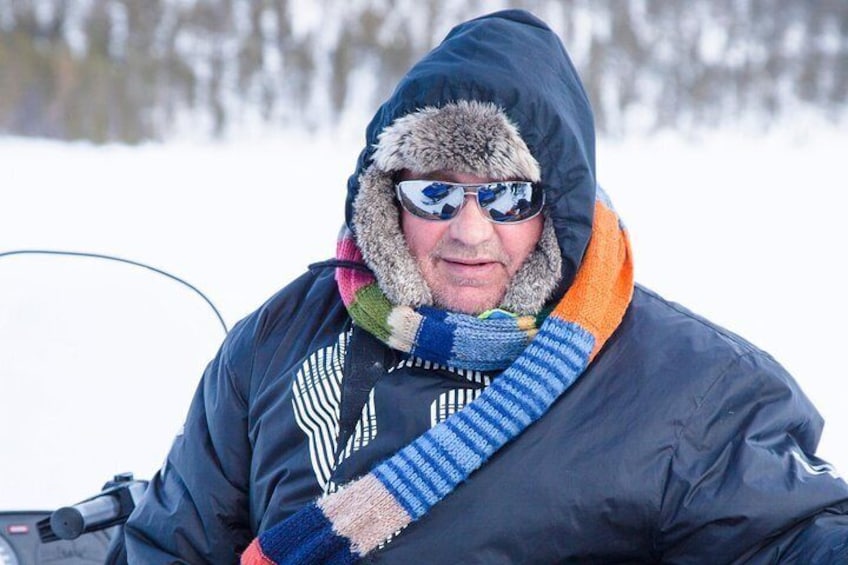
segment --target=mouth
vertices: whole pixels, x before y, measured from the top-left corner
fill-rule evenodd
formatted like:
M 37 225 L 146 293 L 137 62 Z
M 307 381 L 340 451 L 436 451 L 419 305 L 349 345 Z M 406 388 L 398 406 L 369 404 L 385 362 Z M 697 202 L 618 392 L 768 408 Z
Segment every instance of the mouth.
M 474 259 L 460 258 L 453 258 L 441 257 L 441 261 L 444 268 L 450 275 L 456 279 L 470 282 L 475 280 L 479 281 L 483 279 L 487 279 L 497 272 L 501 265 L 499 261 L 491 259 L 481 258 Z
M 481 266 L 497 263 L 499 262 L 492 259 L 487 259 L 483 258 L 479 259 L 450 258 L 445 257 L 440 258 L 445 262 L 457 265 L 470 266 Z

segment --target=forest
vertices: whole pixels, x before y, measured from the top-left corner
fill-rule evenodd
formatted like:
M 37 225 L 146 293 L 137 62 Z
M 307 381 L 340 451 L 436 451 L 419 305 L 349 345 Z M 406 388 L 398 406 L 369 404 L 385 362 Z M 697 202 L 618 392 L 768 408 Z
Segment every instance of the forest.
M 182 135 L 221 137 L 249 128 L 271 131 L 285 128 L 311 131 L 338 128 L 372 113 L 411 64 L 439 41 L 452 26 L 468 18 L 506 7 L 504 2 L 433 0 L 0 0 L 0 134 L 107 143 L 136 143 Z M 798 111 L 811 111 L 830 120 L 843 119 L 848 95 L 848 2 L 833 0 L 786 2 L 762 0 L 515 0 L 508 7 L 529 9 L 547 21 L 560 36 L 582 76 L 593 104 L 599 131 L 607 135 L 717 127 L 745 119 L 760 128 Z

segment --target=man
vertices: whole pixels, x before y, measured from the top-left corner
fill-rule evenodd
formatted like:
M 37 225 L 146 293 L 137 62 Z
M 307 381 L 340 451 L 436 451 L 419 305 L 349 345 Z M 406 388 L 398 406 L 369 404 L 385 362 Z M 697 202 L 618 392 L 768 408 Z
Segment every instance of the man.
M 684 563 L 774 562 L 835 563 L 848 561 L 848 485 L 814 455 L 822 420 L 791 378 L 771 357 L 734 335 L 634 284 L 627 233 L 595 180 L 593 122 L 586 94 L 559 40 L 541 21 L 524 12 L 508 10 L 462 24 L 407 74 L 367 128 L 368 143 L 349 182 L 346 225 L 335 260 L 316 265 L 234 328 L 204 375 L 182 433 L 126 528 L 130 562 L 352 563 L 362 559 L 383 563 L 454 563 L 657 562 Z M 308 192 L 292 186 L 292 198 L 308 198 Z

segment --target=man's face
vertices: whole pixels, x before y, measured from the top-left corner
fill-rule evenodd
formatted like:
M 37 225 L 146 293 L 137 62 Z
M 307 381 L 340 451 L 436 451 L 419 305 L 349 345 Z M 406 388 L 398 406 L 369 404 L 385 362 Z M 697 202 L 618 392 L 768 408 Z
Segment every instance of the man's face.
M 529 220 L 515 224 L 499 224 L 486 220 L 473 195 L 467 195 L 465 204 L 457 216 L 450 220 L 438 221 L 421 219 L 402 209 L 402 227 L 408 246 L 433 294 L 435 305 L 448 310 L 470 314 L 478 314 L 500 305 L 511 279 L 534 249 L 541 235 L 544 220 L 541 214 Z M 404 171 L 399 180 L 424 179 L 473 184 L 505 180 L 447 171 L 441 171 L 422 174 Z

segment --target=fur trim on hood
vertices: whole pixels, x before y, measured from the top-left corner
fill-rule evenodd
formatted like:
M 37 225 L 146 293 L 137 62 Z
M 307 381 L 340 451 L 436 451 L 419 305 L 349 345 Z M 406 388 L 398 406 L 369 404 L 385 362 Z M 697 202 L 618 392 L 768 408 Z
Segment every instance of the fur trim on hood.
M 432 293 L 407 245 L 401 228 L 399 210 L 394 191 L 394 174 L 404 169 L 422 172 L 446 170 L 505 179 L 516 178 L 539 182 L 541 169 L 515 126 L 502 110 L 493 104 L 473 101 L 458 101 L 439 108 L 429 107 L 399 118 L 382 131 L 374 151 L 373 163 L 359 179 L 360 190 L 354 202 L 353 222 L 359 247 L 366 262 L 373 271 L 380 287 L 393 304 L 414 306 L 433 305 Z M 537 314 L 551 297 L 560 280 L 562 260 L 552 223 L 546 216 L 540 242 L 513 278 L 501 304 L 502 308 L 520 314 Z
M 384 171 L 413 170 L 422 172 L 448 170 L 501 179 L 518 178 L 535 182 L 540 181 L 540 167 L 520 136 L 517 128 L 495 104 L 461 100 L 439 108 L 429 107 L 399 118 L 380 133 L 373 157 L 375 166 Z

